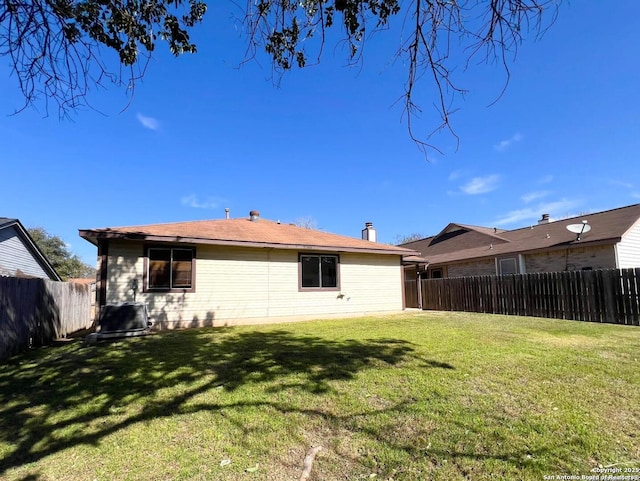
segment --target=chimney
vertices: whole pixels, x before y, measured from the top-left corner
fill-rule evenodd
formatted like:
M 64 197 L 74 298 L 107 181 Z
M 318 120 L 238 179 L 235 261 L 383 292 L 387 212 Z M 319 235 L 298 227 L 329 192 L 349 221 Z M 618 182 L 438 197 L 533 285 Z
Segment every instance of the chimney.
M 260 214 L 259 211 L 255 210 L 251 210 L 249 214 L 250 216 L 250 220 L 254 222 L 257 222 L 259 219 Z
M 363 240 L 367 240 L 373 242 L 377 242 L 377 234 L 375 228 L 373 228 L 373 226 L 372 222 L 365 222 L 365 227 L 362 231 L 362 238 Z
M 227 220 L 230 219 L 230 210 L 229 208 L 225 208 L 225 217 Z
M 548 224 L 550 221 L 550 217 L 548 213 L 544 213 L 546 214 L 542 214 L 542 216 L 540 220 L 537 221 L 538 225 L 544 224 Z

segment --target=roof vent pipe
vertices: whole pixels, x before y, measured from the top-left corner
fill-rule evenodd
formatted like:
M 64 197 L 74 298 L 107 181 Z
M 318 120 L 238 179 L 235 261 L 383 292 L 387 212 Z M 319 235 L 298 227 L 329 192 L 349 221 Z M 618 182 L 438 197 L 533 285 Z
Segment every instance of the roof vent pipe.
M 260 213 L 256 210 L 252 210 L 249 214 L 250 218 L 251 221 L 256 222 L 259 220 Z
M 230 210 L 229 208 L 225 208 L 225 217 L 227 220 L 230 219 Z
M 540 220 L 538 220 L 538 225 L 542 224 L 546 224 L 550 222 L 550 215 L 547 213 L 543 214 Z
M 365 227 L 362 231 L 362 239 L 365 240 L 373 242 L 377 242 L 377 234 L 375 228 L 373 228 L 373 226 L 372 222 L 365 222 Z

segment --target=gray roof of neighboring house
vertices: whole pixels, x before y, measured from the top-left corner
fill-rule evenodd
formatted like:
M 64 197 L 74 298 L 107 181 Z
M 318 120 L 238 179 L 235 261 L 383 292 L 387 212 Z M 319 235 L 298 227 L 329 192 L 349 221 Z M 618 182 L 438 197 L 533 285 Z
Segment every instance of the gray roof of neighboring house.
M 437 235 L 404 244 L 401 246 L 418 251 L 433 265 L 518 253 L 555 250 L 562 248 L 603 244 L 614 244 L 621 241 L 622 237 L 640 218 L 640 203 L 629 206 L 593 213 L 512 230 L 505 230 L 451 223 Z M 569 224 L 581 224 L 584 219 L 592 229 L 578 240 L 576 234 L 566 229 Z
M 12 224 L 18 221 L 18 219 L 8 218 L 4 217 L 0 217 L 0 228 L 4 228 L 6 225 L 11 224 Z

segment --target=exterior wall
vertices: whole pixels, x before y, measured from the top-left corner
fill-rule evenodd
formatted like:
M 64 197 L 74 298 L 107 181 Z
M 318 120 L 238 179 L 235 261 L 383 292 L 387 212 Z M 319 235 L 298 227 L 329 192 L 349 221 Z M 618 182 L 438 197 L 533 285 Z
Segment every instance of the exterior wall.
M 42 267 L 31 251 L 24 242 L 18 231 L 15 227 L 11 226 L 0 230 L 0 275 L 11 276 L 21 275 L 33 277 L 49 279 L 49 275 Z
M 601 269 L 616 268 L 615 248 L 610 244 L 609 246 L 601 246 L 574 248 L 568 250 L 561 250 L 525 255 L 526 273 L 545 272 L 557 272 L 569 270 L 580 270 L 584 268 Z
M 617 244 L 618 264 L 618 268 L 631 268 L 640 267 L 640 219 L 622 238 L 622 240 Z
M 482 260 L 451 264 L 447 266 L 445 272 L 446 277 L 460 277 L 484 275 L 496 275 L 495 259 L 482 259 Z
M 298 292 L 298 251 L 212 246 L 196 246 L 196 275 L 195 292 L 171 293 L 149 293 L 137 292 L 135 301 L 146 303 L 155 325 L 163 328 L 245 324 L 349 315 L 358 315 L 375 312 L 393 312 L 402 310 L 402 272 L 399 257 L 344 253 L 340 254 L 340 291 Z M 136 278 L 141 289 L 144 272 L 143 243 L 114 241 L 109 244 L 107 272 L 106 303 L 134 301 L 131 281 Z

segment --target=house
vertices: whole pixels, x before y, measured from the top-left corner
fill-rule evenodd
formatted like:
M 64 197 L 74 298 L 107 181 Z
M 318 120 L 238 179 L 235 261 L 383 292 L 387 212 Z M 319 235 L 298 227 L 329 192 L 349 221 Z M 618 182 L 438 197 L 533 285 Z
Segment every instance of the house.
M 510 230 L 482 227 L 451 223 L 435 236 L 402 244 L 403 247 L 418 251 L 428 260 L 427 268 L 406 267 L 406 279 L 415 279 L 418 274 L 423 278 L 457 277 L 480 275 L 498 275 L 543 272 L 640 267 L 640 203 L 611 210 L 554 221 L 545 213 L 536 225 Z
M 406 248 L 375 243 L 375 230 L 369 222 L 363 230 L 363 240 L 263 219 L 256 210 L 248 218 L 223 219 L 125 227 L 79 230 L 80 236 L 98 246 L 99 267 L 97 292 L 99 305 L 129 302 L 141 302 L 146 304 L 154 325 L 164 328 L 243 324 L 402 311 L 404 307 L 402 257 L 416 253 Z
M 43 278 L 57 281 L 61 280 L 59 276 L 51 264 L 35 243 L 24 227 L 18 219 L 0 217 L 0 276 L 19 277 L 28 277 Z

